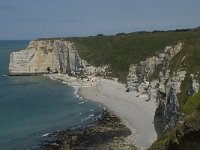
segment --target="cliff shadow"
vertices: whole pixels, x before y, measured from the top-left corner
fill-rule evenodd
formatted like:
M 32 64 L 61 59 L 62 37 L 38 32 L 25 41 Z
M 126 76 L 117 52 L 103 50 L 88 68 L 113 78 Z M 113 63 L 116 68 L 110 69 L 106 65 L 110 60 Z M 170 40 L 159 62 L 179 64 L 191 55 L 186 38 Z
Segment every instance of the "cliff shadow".
M 157 138 L 159 138 L 165 133 L 166 119 L 164 115 L 165 105 L 163 103 L 159 103 L 159 104 L 155 112 L 154 121 L 154 127 L 157 134 Z

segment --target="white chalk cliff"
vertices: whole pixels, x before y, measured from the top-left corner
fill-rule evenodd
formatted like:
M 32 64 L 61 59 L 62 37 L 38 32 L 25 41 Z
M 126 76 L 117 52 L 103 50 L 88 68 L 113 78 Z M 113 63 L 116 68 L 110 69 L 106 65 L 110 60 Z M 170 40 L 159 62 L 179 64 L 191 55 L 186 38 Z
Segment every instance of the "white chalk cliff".
M 16 52 L 12 52 L 10 55 L 9 72 L 10 75 L 31 75 L 47 73 L 59 73 L 73 75 L 77 74 L 82 75 L 104 75 L 106 74 L 106 70 L 108 66 L 95 67 L 89 64 L 84 60 L 80 58 L 75 46 L 72 42 L 64 40 L 65 39 L 54 40 L 50 40 L 44 39 L 46 40 L 39 40 L 31 41 L 26 49 L 23 49 Z
M 72 42 L 61 40 L 37 40 L 35 41 L 31 41 L 27 49 L 21 50 L 16 52 L 12 52 L 10 56 L 9 73 L 11 75 L 28 75 L 33 74 L 48 73 L 49 71 L 53 72 L 64 73 L 72 73 L 82 66 L 80 66 L 81 61 Z
M 170 70 L 170 61 L 183 49 L 184 43 L 180 42 L 173 46 L 167 46 L 164 50 L 164 52 L 159 54 L 158 56 L 154 56 L 143 61 L 138 64 L 134 64 L 130 65 L 129 70 L 129 74 L 127 78 L 127 84 L 128 90 L 133 91 L 137 91 L 139 95 L 147 94 L 148 98 L 147 101 L 153 101 L 159 105 L 155 113 L 154 124 L 156 130 L 160 130 L 156 133 L 161 134 L 166 130 L 173 128 L 176 124 L 178 120 L 178 115 L 179 105 L 178 101 L 177 94 L 181 92 L 181 85 L 185 78 L 186 74 L 186 70 L 178 70 L 174 71 Z M 191 80 L 190 87 L 188 87 L 188 95 L 192 95 L 198 93 L 199 87 L 198 81 L 196 81 L 193 74 L 190 74 Z M 157 76 L 152 78 L 152 75 L 156 72 Z M 185 59 L 183 57 L 182 61 Z

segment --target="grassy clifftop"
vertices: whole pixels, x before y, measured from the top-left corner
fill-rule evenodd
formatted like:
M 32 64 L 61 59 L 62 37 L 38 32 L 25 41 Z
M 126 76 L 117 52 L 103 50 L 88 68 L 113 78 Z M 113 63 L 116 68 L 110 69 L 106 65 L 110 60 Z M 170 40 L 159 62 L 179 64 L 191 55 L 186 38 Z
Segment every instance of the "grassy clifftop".
M 125 82 L 128 72 L 129 65 L 132 64 L 137 63 L 151 56 L 156 55 L 160 52 L 162 52 L 166 46 L 175 44 L 179 41 L 183 41 L 185 44 L 185 50 L 179 55 L 188 55 L 187 61 L 191 61 L 188 59 L 192 58 L 192 64 L 198 63 L 199 65 L 200 63 L 199 55 L 197 55 L 200 51 L 200 29 L 194 29 L 190 30 L 181 30 L 162 32 L 154 31 L 156 32 L 136 32 L 127 34 L 123 33 L 115 35 L 110 36 L 106 36 L 102 35 L 86 37 L 76 38 L 67 38 L 74 42 L 82 59 L 86 59 L 90 63 L 95 66 L 108 65 L 110 66 L 110 71 L 112 72 L 112 76 L 118 77 L 120 81 Z M 175 59 L 171 67 L 175 69 L 181 65 L 179 59 Z M 197 67 L 193 67 L 194 69 Z

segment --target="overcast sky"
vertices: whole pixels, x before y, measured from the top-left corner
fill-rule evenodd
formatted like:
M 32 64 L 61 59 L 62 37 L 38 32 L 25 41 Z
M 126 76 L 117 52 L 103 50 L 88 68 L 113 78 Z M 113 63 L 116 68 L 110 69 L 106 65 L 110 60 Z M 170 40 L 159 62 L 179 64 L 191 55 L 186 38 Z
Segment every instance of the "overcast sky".
M 191 28 L 200 26 L 200 0 L 0 0 L 0 39 L 33 39 L 43 37 L 58 37 L 81 36 L 95 35 L 100 33 L 105 34 L 115 34 L 121 32 L 127 32 L 140 31 L 164 30 L 182 28 Z

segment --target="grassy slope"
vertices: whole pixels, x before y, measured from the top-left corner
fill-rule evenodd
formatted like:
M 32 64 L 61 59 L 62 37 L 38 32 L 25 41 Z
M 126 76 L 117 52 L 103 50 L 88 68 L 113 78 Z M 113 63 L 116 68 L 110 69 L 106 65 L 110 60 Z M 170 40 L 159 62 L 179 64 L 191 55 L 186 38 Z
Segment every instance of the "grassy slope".
M 194 45 L 190 48 L 192 42 L 200 37 L 200 30 L 193 31 L 195 30 L 189 30 L 191 31 L 177 32 L 172 31 L 166 32 L 140 32 L 127 34 L 123 34 L 111 36 L 95 36 L 91 37 L 73 38 L 69 39 L 74 42 L 76 46 L 81 57 L 85 59 L 93 65 L 98 66 L 110 64 L 110 69 L 113 73 L 112 76 L 118 77 L 120 81 L 125 83 L 128 72 L 129 65 L 131 64 L 141 62 L 139 61 L 144 60 L 148 57 L 158 54 L 158 52 L 162 52 L 165 47 L 169 45 L 174 45 L 180 40 L 185 42 L 185 44 L 189 51 L 194 49 Z M 174 66 L 175 68 L 178 67 L 179 63 L 177 63 L 177 66 Z M 200 46 L 196 43 L 198 48 Z

